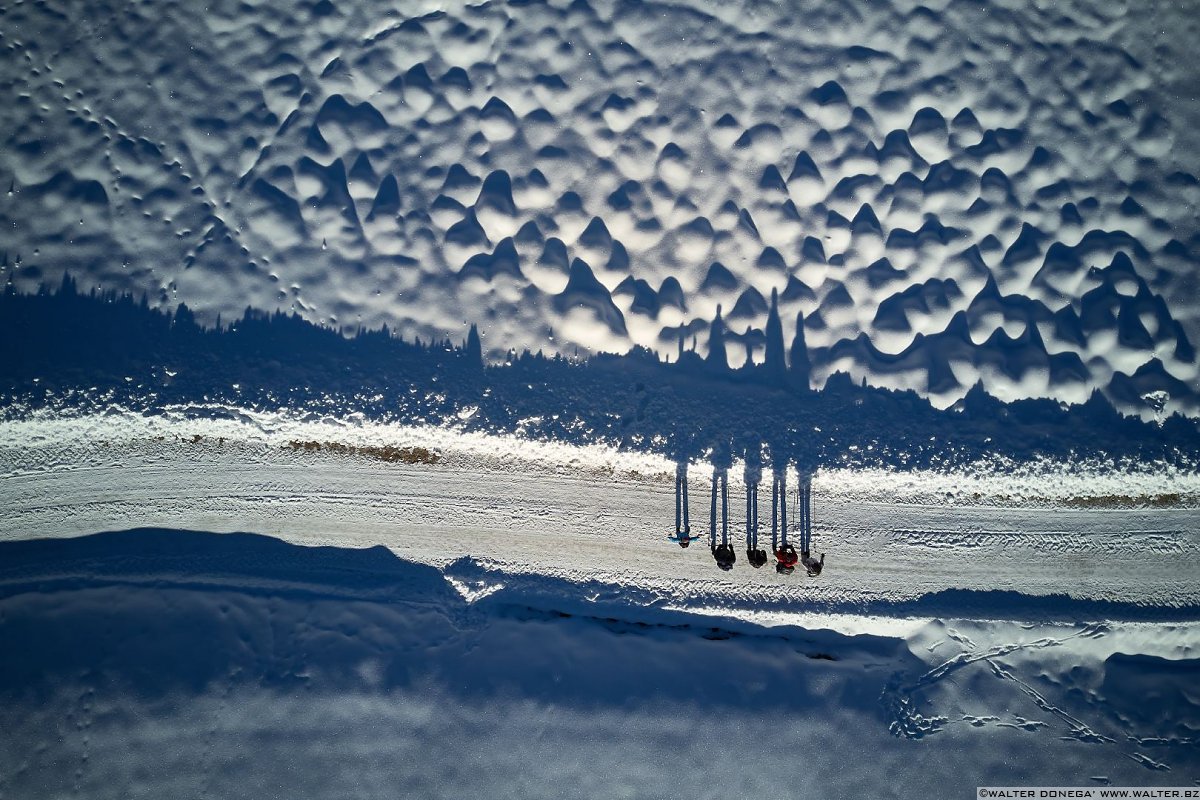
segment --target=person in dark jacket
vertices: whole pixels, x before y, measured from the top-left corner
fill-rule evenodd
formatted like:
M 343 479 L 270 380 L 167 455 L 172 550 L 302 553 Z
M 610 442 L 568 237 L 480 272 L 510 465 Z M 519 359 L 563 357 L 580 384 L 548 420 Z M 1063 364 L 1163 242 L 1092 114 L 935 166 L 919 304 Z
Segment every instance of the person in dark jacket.
M 718 567 L 725 571 L 733 570 L 732 569 L 736 561 L 736 553 L 732 545 L 728 544 L 719 544 L 711 550 Z

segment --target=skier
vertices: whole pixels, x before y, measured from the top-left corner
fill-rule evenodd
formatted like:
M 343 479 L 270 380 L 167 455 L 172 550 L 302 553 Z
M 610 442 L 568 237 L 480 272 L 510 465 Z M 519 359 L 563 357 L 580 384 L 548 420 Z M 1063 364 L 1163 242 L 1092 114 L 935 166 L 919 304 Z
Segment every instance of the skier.
M 736 553 L 729 541 L 728 524 L 727 471 L 725 467 L 714 466 L 711 494 L 710 527 L 710 549 L 719 568 L 728 571 L 732 569 L 736 561 Z M 717 507 L 718 485 L 720 490 L 721 502 L 721 543 L 717 544 Z
M 780 574 L 792 574 L 798 561 L 795 549 L 787 540 L 786 489 L 786 461 L 777 460 L 773 473 L 772 496 L 772 549 L 777 561 L 775 570 Z
M 819 560 L 811 557 L 811 538 L 812 534 L 811 519 L 811 489 L 812 473 L 806 470 L 801 470 L 799 481 L 799 498 L 801 543 L 800 562 L 804 565 L 808 577 L 815 577 L 821 574 L 824 565 L 825 553 L 820 554 Z
M 681 548 L 687 548 L 691 542 L 701 538 L 699 534 L 691 536 L 688 515 L 687 461 L 681 461 L 677 463 L 675 490 L 676 529 L 675 535 L 667 535 L 669 540 L 677 542 Z
M 758 488 L 762 473 L 761 465 L 757 463 L 757 458 L 752 459 L 748 450 L 745 471 L 746 493 L 746 520 L 747 560 L 755 569 L 760 568 L 767 563 L 767 553 L 759 547 L 758 540 L 759 527 L 757 502 Z

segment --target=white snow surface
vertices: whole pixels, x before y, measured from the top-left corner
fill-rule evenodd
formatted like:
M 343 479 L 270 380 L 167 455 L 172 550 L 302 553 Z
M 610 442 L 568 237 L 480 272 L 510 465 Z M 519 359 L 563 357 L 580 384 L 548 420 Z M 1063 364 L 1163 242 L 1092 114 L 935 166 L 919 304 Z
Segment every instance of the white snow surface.
M 637 344 L 670 356 L 681 333 L 704 351 L 710 321 L 722 312 L 734 338 L 761 362 L 768 301 L 776 289 L 789 340 L 802 312 L 817 386 L 837 369 L 951 404 L 978 381 L 1002 400 L 1034 396 L 1080 403 L 1099 387 L 1127 409 L 1197 412 L 1195 341 L 1200 340 L 1195 158 L 1200 146 L 1192 49 L 1200 24 L 1188 4 L 1104 2 L 1008 3 L 823 2 L 407 2 L 385 8 L 361 1 L 164 3 L 151 6 L 50 0 L 2 5 L 0 83 L 13 101 L 0 110 L 0 262 L 8 280 L 27 290 L 72 270 L 82 286 L 146 293 L 165 308 L 184 300 L 207 322 L 239 316 L 245 307 L 293 309 L 315 322 L 352 328 L 385 324 L 407 336 L 462 338 L 468 323 L 480 323 L 487 350 L 624 351 Z
M 684 551 L 665 538 L 674 529 L 673 464 L 655 456 L 451 431 L 197 406 L 159 415 L 43 416 L 0 424 L 0 496 L 8 512 L 1 528 L 14 538 L 57 536 L 142 526 L 265 533 L 298 543 L 359 547 L 383 544 L 403 558 L 442 567 L 466 555 L 505 571 L 635 586 L 666 602 L 688 604 L 694 597 L 722 599 L 745 610 L 764 600 L 798 605 L 815 600 L 823 612 L 851 613 L 872 601 L 911 601 L 929 593 L 966 588 L 1006 590 L 1037 597 L 1059 594 L 1086 601 L 1113 600 L 1147 608 L 1200 606 L 1200 477 L 1151 469 L 1107 471 L 1063 464 L 968 475 L 849 470 L 821 472 L 815 478 L 814 551 L 828 552 L 832 567 L 818 581 L 803 580 L 740 564 L 732 574 L 717 571 L 708 550 L 710 466 L 691 465 L 691 521 L 706 538 Z M 365 455 L 296 449 L 300 441 L 364 448 L 423 447 L 438 456 L 435 464 L 389 463 Z M 731 471 L 730 532 L 744 550 L 744 484 L 737 464 Z M 759 489 L 761 529 L 769 542 L 770 485 Z M 1111 497 L 1124 507 L 1091 509 L 1078 500 Z M 1172 497 L 1171 507 L 1154 507 L 1152 498 Z
M 144 293 L 162 309 L 185 301 L 206 324 L 276 307 L 346 331 L 384 324 L 410 338 L 462 337 L 477 322 L 491 358 L 517 347 L 565 354 L 707 346 L 710 323 L 724 320 L 732 364 L 763 360 L 765 324 L 774 293 L 789 342 L 802 324 L 818 387 L 837 370 L 951 405 L 978 381 L 996 397 L 1085 401 L 1096 388 L 1144 416 L 1200 412 L 1194 343 L 1200 341 L 1199 110 L 1195 95 L 1200 17 L 1188 3 L 855 0 L 632 2 L 624 0 L 369 3 L 356 0 L 116 3 L 111 0 L 0 1 L 0 277 L 22 291 L 74 274 L 80 287 Z M 751 569 L 744 557 L 744 465 L 730 469 L 730 524 L 739 563 L 721 573 L 707 548 L 710 464 L 690 464 L 692 529 L 706 536 L 685 551 L 672 543 L 674 463 L 653 455 L 372 421 L 196 404 L 152 413 L 31 412 L 0 427 L 0 797 L 969 797 L 978 785 L 1200 784 L 1200 475 L 1153 462 L 991 461 L 962 472 L 827 469 L 814 477 L 814 549 L 828 556 L 820 578 Z M 434 463 L 383 461 L 384 448 L 423 448 Z M 769 541 L 769 487 L 758 496 Z
M 40 416 L 0 424 L 0 544 L 145 528 L 139 549 L 0 563 L 0 726 L 0 791 L 5 796 L 163 797 L 482 796 L 930 796 L 964 796 L 978 785 L 1181 785 L 1197 776 L 1200 548 L 1196 477 L 1061 464 L 1018 476 L 822 473 L 815 479 L 815 548 L 828 554 L 819 579 L 751 569 L 742 559 L 730 574 L 717 571 L 704 540 L 683 551 L 671 542 L 674 465 L 655 457 L 426 429 L 198 406 L 159 415 Z M 239 537 L 208 534 L 200 557 L 173 545 L 199 536 L 172 529 L 266 534 L 305 547 L 219 559 L 213 554 Z M 1174 508 L 1078 508 L 1066 502 L 1081 493 L 1180 494 Z M 434 464 L 383 463 L 363 448 L 424 447 L 440 456 Z M 693 528 L 707 534 L 707 466 L 691 469 Z M 734 466 L 730 507 L 736 545 L 742 543 L 740 470 Z M 395 571 L 395 583 L 364 581 L 355 554 Z M 293 440 L 360 447 L 358 453 L 293 450 Z

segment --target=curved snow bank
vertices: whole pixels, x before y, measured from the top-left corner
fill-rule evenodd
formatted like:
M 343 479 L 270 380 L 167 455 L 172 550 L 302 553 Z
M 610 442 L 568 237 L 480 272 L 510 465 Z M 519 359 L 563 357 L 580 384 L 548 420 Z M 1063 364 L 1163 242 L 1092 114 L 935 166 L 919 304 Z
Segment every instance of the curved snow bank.
M 156 414 L 140 414 L 111 406 L 105 413 L 81 415 L 70 411 L 33 411 L 27 420 L 0 422 L 0 474 L 61 464 L 63 453 L 76 448 L 97 452 L 109 448 L 142 448 L 159 443 L 165 452 L 186 443 L 205 449 L 216 444 L 247 448 L 255 459 L 269 459 L 274 450 L 287 450 L 296 455 L 338 452 L 337 444 L 368 451 L 360 454 L 369 459 L 371 448 L 421 448 L 435 453 L 439 464 L 497 468 L 507 465 L 516 470 L 573 471 L 666 478 L 675 467 L 661 457 L 596 445 L 583 446 L 456 430 L 438 426 L 413 426 L 374 422 L 357 413 L 345 417 L 289 411 L 263 412 L 229 405 L 173 405 Z
M 397 558 L 381 548 L 299 547 L 261 536 L 142 529 L 53 541 L 0 543 L 0 700 L 0 789 L 12 796 L 50 796 L 76 790 L 91 797 L 330 795 L 352 788 L 357 797 L 394 797 L 397 790 L 424 797 L 496 796 L 514 790 L 536 797 L 733 793 L 771 796 L 779 787 L 778 753 L 834 797 L 922 797 L 934 781 L 952 796 L 1020 775 L 1057 785 L 1077 784 L 1083 775 L 1127 785 L 1178 783 L 1166 770 L 1194 768 L 1196 626 L 1128 623 L 1032 625 L 946 619 L 913 623 L 905 635 L 831 632 L 622 603 L 624 587 L 593 585 L 594 599 L 544 583 L 536 594 L 509 585 L 471 603 L 445 579 L 476 581 L 466 562 L 446 571 Z M 870 760 L 844 758 L 862 749 L 873 753 Z

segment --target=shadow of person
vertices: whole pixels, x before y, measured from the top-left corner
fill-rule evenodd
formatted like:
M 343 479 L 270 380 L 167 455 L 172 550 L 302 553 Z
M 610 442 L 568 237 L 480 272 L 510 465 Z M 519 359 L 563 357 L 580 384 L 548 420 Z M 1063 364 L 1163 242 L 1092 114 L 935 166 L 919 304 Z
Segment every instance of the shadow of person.
M 772 550 L 775 556 L 777 573 L 788 575 L 792 574 L 798 561 L 795 549 L 788 541 L 787 518 L 787 461 L 776 456 L 773 468 L 772 491 Z
M 758 489 L 762 476 L 762 470 L 760 461 L 755 451 L 748 449 L 745 470 L 746 498 L 746 551 L 747 559 L 751 566 L 757 569 L 765 565 L 768 559 L 766 551 L 760 548 L 758 540 L 759 531 L 758 508 Z
M 714 465 L 711 492 L 710 519 L 710 548 L 718 567 L 723 570 L 728 571 L 732 569 L 736 561 L 736 553 L 729 540 L 728 521 L 728 471 L 726 467 Z M 720 496 L 720 542 L 717 541 L 718 519 L 718 492 Z
M 688 503 L 688 462 L 686 458 L 681 456 L 676 465 L 675 488 L 675 533 L 666 537 L 671 541 L 677 542 L 681 548 L 688 548 L 691 542 L 701 538 L 699 534 L 691 535 L 690 530 Z
M 820 575 L 824 567 L 825 553 L 820 554 L 819 560 L 811 557 L 812 524 L 811 503 L 812 473 L 802 467 L 799 476 L 798 502 L 799 510 L 801 546 L 800 555 L 800 562 L 804 567 L 809 577 L 815 577 Z

